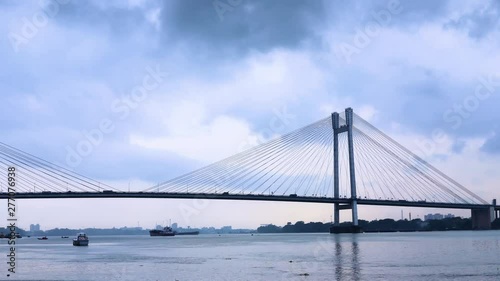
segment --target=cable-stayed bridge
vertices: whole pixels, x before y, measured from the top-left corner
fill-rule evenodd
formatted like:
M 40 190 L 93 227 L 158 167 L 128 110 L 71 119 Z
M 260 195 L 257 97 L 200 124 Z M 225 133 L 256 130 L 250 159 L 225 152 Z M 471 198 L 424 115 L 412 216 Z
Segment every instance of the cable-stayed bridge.
M 0 159 L 1 173 L 7 180 L 7 167 L 16 167 L 16 198 L 34 199 L 41 198 L 181 198 L 185 199 L 202 198 L 228 200 L 248 200 L 329 203 L 334 205 L 334 223 L 338 226 L 341 210 L 351 210 L 354 227 L 358 224 L 357 205 L 401 206 L 416 207 L 471 209 L 474 228 L 488 228 L 500 208 L 487 202 L 422 159 L 386 135 L 348 108 L 342 113 L 334 113 L 328 117 L 263 144 L 184 175 L 172 179 L 139 192 L 124 192 L 66 169 L 0 142 Z M 0 198 L 7 198 L 9 194 L 5 184 L 0 191 Z

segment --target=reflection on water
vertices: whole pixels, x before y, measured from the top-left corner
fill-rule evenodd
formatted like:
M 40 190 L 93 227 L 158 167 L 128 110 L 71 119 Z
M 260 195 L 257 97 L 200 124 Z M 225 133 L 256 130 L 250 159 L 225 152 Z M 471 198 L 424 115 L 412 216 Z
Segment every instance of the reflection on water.
M 351 235 L 335 235 L 334 238 L 335 254 L 334 258 L 335 266 L 335 277 L 337 281 L 344 280 L 360 280 L 361 273 L 360 262 L 360 251 L 357 239 L 358 239 L 357 234 Z

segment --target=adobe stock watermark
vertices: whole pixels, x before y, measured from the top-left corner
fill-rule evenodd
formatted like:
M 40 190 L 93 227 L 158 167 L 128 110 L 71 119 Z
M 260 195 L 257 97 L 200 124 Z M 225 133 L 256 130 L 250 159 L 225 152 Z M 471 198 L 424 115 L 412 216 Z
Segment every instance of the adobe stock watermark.
M 363 49 L 364 49 L 372 43 L 373 39 L 379 36 L 382 30 L 382 28 L 388 26 L 394 15 L 397 15 L 401 13 L 403 9 L 398 0 L 390 0 L 385 9 L 380 10 L 377 12 L 373 11 L 371 12 L 372 20 L 365 24 L 364 28 L 357 28 L 352 40 L 352 43 L 343 42 L 335 46 L 334 49 L 337 58 L 342 59 L 349 64 L 352 62 L 352 56 L 356 54 L 360 54 Z
M 34 13 L 31 17 L 22 17 L 21 19 L 22 25 L 19 31 L 15 32 L 9 32 L 8 37 L 12 47 L 17 54 L 20 50 L 20 47 L 27 44 L 38 34 L 40 30 L 47 26 L 50 20 L 57 16 L 60 11 L 61 5 L 67 5 L 71 0 L 43 0 L 39 2 L 40 9 Z
M 274 116 L 270 119 L 267 127 L 259 132 L 258 136 L 257 143 L 250 137 L 241 143 L 238 148 L 239 153 L 265 142 L 270 138 L 278 134 L 284 133 L 286 129 L 297 116 L 288 113 L 287 109 L 284 105 L 281 109 L 274 109 L 273 114 Z M 210 205 L 211 199 L 215 199 L 217 196 L 209 195 L 204 195 L 189 201 L 189 203 L 183 203 L 178 206 L 180 212 L 183 218 L 185 224 L 189 224 L 190 220 L 193 215 L 198 215 Z M 217 192 L 216 188 L 219 188 L 219 192 L 225 192 L 223 189 L 223 184 L 228 175 L 232 171 L 232 167 L 225 165 L 214 174 L 210 176 L 210 186 L 214 187 L 214 191 Z
M 169 74 L 160 70 L 159 65 L 156 65 L 156 68 L 146 67 L 145 70 L 147 73 L 143 78 L 141 84 L 134 87 L 129 94 L 121 98 L 115 99 L 111 104 L 111 111 L 113 112 L 113 116 L 101 119 L 97 127 L 88 131 L 82 131 L 83 138 L 73 146 L 66 146 L 66 165 L 74 168 L 75 167 L 81 164 L 84 158 L 90 155 L 96 147 L 100 145 L 104 141 L 105 135 L 110 134 L 114 131 L 116 122 L 125 120 L 133 110 L 137 109 L 142 102 L 148 98 L 150 92 L 158 88 Z
M 465 120 L 471 118 L 476 111 L 481 107 L 479 106 L 497 92 L 500 85 L 500 72 L 486 76 L 480 76 L 473 93 L 464 98 L 460 103 L 455 103 L 452 107 L 443 113 L 443 121 L 453 130 L 459 129 L 463 124 Z M 431 140 L 424 139 L 422 138 L 415 140 L 415 142 L 422 155 L 427 156 L 433 155 L 438 145 L 446 141 L 446 134 L 444 128 L 434 128 L 431 135 Z
M 212 3 L 215 10 L 221 22 L 224 20 L 224 15 L 228 12 L 232 12 L 232 11 L 243 3 L 243 0 L 214 0 Z

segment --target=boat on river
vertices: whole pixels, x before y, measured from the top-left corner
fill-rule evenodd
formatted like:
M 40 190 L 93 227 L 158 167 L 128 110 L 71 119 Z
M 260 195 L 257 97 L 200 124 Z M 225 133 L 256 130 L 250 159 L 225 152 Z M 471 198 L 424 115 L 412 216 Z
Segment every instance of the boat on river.
M 161 230 L 156 229 L 154 230 L 149 230 L 150 236 L 174 236 L 177 234 L 171 229 L 173 228 L 166 226 L 168 227 L 165 227 Z
M 180 232 L 174 231 L 175 235 L 198 235 L 199 233 L 199 231 L 194 231 Z
M 161 230 L 156 229 L 154 230 L 149 230 L 150 236 L 167 236 L 186 235 L 198 235 L 199 233 L 199 231 L 191 231 L 181 232 L 175 231 L 170 227 L 166 226 L 168 227 L 165 227 Z
M 73 246 L 88 246 L 89 242 L 89 240 L 88 236 L 84 233 L 79 233 L 76 238 L 73 239 Z

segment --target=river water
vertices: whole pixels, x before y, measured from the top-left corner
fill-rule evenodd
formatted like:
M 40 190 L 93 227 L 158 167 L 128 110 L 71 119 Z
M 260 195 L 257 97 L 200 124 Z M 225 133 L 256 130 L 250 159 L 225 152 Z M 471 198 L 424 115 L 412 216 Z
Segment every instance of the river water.
M 500 280 L 500 231 L 457 232 L 346 234 L 337 235 L 325 234 L 279 234 L 211 235 L 164 237 L 132 236 L 90 236 L 90 247 L 74 247 L 71 240 L 53 236 L 44 241 L 26 237 L 17 240 L 16 255 L 16 273 L 7 278 L 7 264 L 3 261 L 0 270 L 0 280 L 180 280 L 389 280 Z M 0 248 L 3 260 L 7 261 L 7 239 L 2 239 Z

